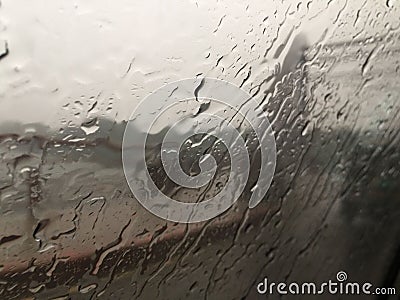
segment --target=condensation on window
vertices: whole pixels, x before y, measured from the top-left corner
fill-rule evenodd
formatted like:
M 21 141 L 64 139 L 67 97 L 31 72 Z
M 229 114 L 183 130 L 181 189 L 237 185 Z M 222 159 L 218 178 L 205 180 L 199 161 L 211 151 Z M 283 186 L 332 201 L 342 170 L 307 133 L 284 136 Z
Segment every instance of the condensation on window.
M 400 130 L 400 55 L 400 6 L 395 0 L 335 1 L 227 1 L 161 1 L 1 0 L 0 12 L 0 299 L 258 299 L 256 285 L 266 277 L 276 282 L 328 281 L 339 271 L 346 271 L 351 281 L 370 282 L 377 286 L 400 286 L 399 168 Z M 260 205 L 250 210 L 247 203 L 256 182 L 261 162 L 258 157 L 259 146 L 251 132 L 245 133 L 255 171 L 238 201 L 221 216 L 194 225 L 166 221 L 150 213 L 135 199 L 125 179 L 121 157 L 122 137 L 131 112 L 143 98 L 169 82 L 192 77 L 218 78 L 235 84 L 259 101 L 273 128 L 276 142 L 277 162 L 272 185 Z M 162 167 L 157 139 L 174 121 L 163 120 L 146 149 L 149 173 L 161 191 L 179 201 L 202 201 L 218 193 L 225 183 L 229 160 L 224 149 L 209 151 L 220 160 L 215 178 L 202 189 L 190 189 L 178 186 L 169 179 Z M 199 173 L 198 157 L 215 142 L 196 135 L 181 154 L 183 168 L 189 175 Z M 201 105 L 199 112 L 211 110 L 208 105 Z

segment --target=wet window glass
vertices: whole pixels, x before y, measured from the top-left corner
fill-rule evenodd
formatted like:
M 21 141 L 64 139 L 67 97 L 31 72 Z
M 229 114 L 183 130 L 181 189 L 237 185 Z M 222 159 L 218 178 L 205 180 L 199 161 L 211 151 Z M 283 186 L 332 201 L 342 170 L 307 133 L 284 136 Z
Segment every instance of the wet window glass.
M 0 5 L 0 299 L 265 299 L 257 286 L 267 278 L 271 282 L 326 282 L 338 278 L 341 271 L 350 282 L 371 282 L 375 287 L 396 288 L 400 293 L 400 158 L 400 86 L 400 3 L 394 0 L 338 1 L 227 1 L 161 1 L 1 0 Z M 322 299 L 336 299 L 337 295 L 325 294 Z M 377 299 L 371 293 L 362 299 Z M 214 94 L 224 98 L 214 102 Z M 385 294 L 382 299 L 396 299 Z

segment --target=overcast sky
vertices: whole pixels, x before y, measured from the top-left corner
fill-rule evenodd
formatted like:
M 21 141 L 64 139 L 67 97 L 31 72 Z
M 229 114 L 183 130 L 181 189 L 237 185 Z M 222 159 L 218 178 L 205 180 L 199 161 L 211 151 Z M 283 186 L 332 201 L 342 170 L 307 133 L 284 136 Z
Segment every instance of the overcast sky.
M 353 34 L 339 28 L 344 19 L 355 23 L 355 10 L 349 5 L 343 10 L 345 1 L 337 1 L 328 8 L 315 2 L 307 6 L 296 1 L 218 1 L 171 1 L 153 0 L 139 1 L 121 0 L 117 1 L 95 0 L 60 0 L 54 1 L 4 0 L 0 11 L 0 41 L 7 41 L 10 54 L 0 62 L 0 117 L 2 121 L 40 122 L 58 127 L 62 122 L 79 123 L 91 114 L 97 114 L 117 120 L 127 119 L 135 105 L 153 90 L 168 82 L 201 74 L 226 80 L 239 84 L 250 75 L 243 88 L 248 91 L 271 73 L 277 63 L 282 62 L 289 47 L 284 47 L 281 55 L 274 59 L 273 55 L 282 44 L 290 44 L 299 33 L 304 34 L 310 44 L 319 41 L 327 29 L 328 42 L 350 39 Z M 264 54 L 268 48 L 272 48 L 265 58 Z

